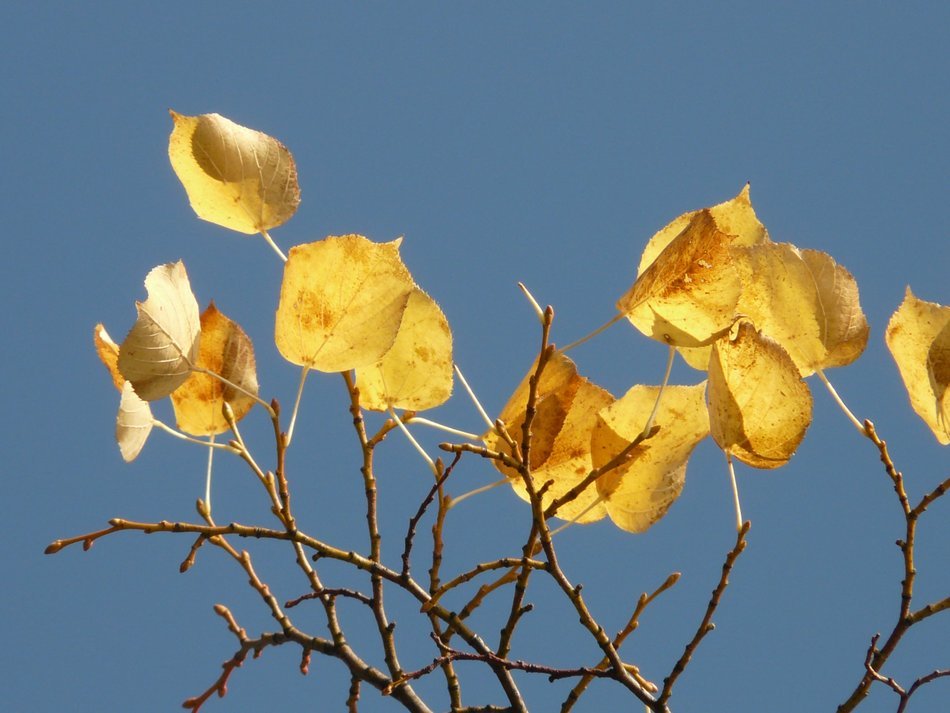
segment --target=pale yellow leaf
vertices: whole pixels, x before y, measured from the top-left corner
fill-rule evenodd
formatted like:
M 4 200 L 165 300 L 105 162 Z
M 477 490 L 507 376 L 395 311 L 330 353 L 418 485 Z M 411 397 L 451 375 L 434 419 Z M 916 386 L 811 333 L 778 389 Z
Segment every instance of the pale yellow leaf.
M 532 435 L 529 461 L 533 486 L 537 489 L 552 481 L 542 498 L 542 506 L 546 508 L 555 499 L 563 495 L 586 477 L 593 468 L 590 447 L 591 432 L 597 421 L 597 413 L 613 401 L 613 397 L 605 390 L 578 375 L 574 362 L 558 351 L 553 356 L 542 373 L 537 393 L 536 414 L 532 423 Z M 537 368 L 534 364 L 500 414 L 510 434 L 520 446 L 529 389 L 528 381 Z M 557 516 L 568 521 L 580 516 L 577 522 L 588 523 L 601 519 L 607 513 L 603 503 L 596 503 L 598 495 L 593 485 L 575 499 L 558 510 Z M 508 477 L 515 492 L 526 501 L 529 497 L 523 480 L 518 472 L 494 462 L 497 468 Z M 490 430 L 482 438 L 490 448 L 506 453 L 510 451 L 504 440 Z
M 793 245 L 784 243 L 767 243 L 735 250 L 736 263 L 742 283 L 742 292 L 737 310 L 752 321 L 756 327 L 781 344 L 795 363 L 802 375 L 807 376 L 818 370 L 847 364 L 855 360 L 866 346 L 869 328 L 859 302 L 857 285 L 852 275 L 825 253 L 812 250 L 801 251 Z
M 655 421 L 660 430 L 651 438 L 634 448 L 625 462 L 597 479 L 597 490 L 605 502 L 608 515 L 617 526 L 629 532 L 642 533 L 662 517 L 681 493 L 685 479 L 687 461 L 696 445 L 709 434 L 709 421 L 704 401 L 705 386 L 705 382 L 692 386 L 668 386 L 664 389 Z M 638 385 L 629 390 L 625 395 L 601 411 L 591 438 L 593 465 L 599 469 L 607 464 L 641 433 L 655 404 L 660 387 Z
M 358 235 L 345 235 L 291 248 L 285 267 L 276 319 L 275 340 L 280 353 L 292 363 L 326 372 L 337 372 L 376 364 L 389 350 L 395 341 L 409 297 L 415 287 L 411 276 L 399 257 L 399 240 L 378 244 Z
M 221 411 L 225 402 L 233 409 L 235 420 L 239 421 L 248 413 L 255 402 L 250 396 L 205 373 L 193 372 L 186 381 L 170 395 L 179 429 L 194 436 L 212 436 L 229 429 Z M 258 390 L 255 357 L 251 341 L 241 327 L 219 311 L 212 301 L 201 316 L 201 341 L 196 365 L 222 376 L 245 391 L 256 395 Z
M 780 344 L 759 332 L 747 321 L 738 324 L 731 335 L 724 336 L 714 344 L 709 365 L 708 386 L 708 403 L 711 434 L 719 447 L 745 463 L 757 468 L 777 468 L 788 461 L 803 438 L 812 418 L 812 398 L 793 361 Z
M 919 300 L 907 286 L 904 300 L 889 321 L 885 337 L 887 345 L 896 362 L 914 410 L 920 416 L 942 445 L 950 444 L 950 306 Z
M 118 364 L 119 347 L 112 339 L 101 323 L 94 326 L 94 343 L 97 355 L 107 369 L 117 390 L 122 391 L 125 380 L 119 371 Z
M 153 418 L 148 402 L 141 399 L 135 392 L 129 382 L 124 382 L 116 424 L 116 438 L 121 455 L 126 462 L 131 462 L 136 458 L 142 449 L 153 427 Z
M 437 406 L 445 402 L 451 396 L 453 376 L 452 335 L 447 320 L 436 302 L 421 289 L 417 288 L 411 292 L 394 344 L 376 365 L 357 369 L 357 381 L 360 393 L 360 402 L 363 407 L 373 410 L 383 411 L 390 407 L 419 411 Z
M 138 396 L 149 402 L 167 396 L 187 379 L 199 349 L 200 323 L 197 303 L 192 293 L 184 265 L 180 262 L 158 266 L 150 271 L 144 282 L 149 295 L 146 301 L 136 303 L 138 318 L 120 347 L 117 365 L 122 376 L 131 383 Z
M 295 213 L 300 199 L 296 170 L 292 155 L 279 141 L 263 133 L 241 126 L 217 114 L 186 116 L 170 111 L 174 126 L 169 142 L 169 156 L 172 166 L 187 192 L 191 206 L 200 218 L 241 233 L 254 234 L 283 224 Z

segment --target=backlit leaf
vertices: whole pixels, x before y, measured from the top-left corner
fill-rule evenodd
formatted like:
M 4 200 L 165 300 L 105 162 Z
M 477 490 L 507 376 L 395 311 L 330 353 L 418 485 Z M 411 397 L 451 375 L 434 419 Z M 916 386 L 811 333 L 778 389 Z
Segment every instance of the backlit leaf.
M 180 262 L 158 266 L 150 271 L 145 281 L 148 297 L 147 301 L 135 303 L 139 317 L 120 347 L 117 364 L 121 375 L 130 382 L 140 398 L 150 402 L 167 396 L 187 379 L 198 352 L 200 331 L 200 323 L 197 303 L 192 293 L 184 265 Z
M 224 432 L 229 428 L 222 414 L 223 403 L 229 403 L 238 421 L 248 413 L 255 402 L 250 396 L 205 373 L 193 372 L 186 381 L 170 395 L 179 429 L 194 436 L 209 436 Z M 238 325 L 220 312 L 212 301 L 201 316 L 201 340 L 196 365 L 218 374 L 250 393 L 257 394 L 258 389 L 254 351 L 250 339 Z
M 534 487 L 539 490 L 547 481 L 553 481 L 541 500 L 544 508 L 583 480 L 593 468 L 590 447 L 591 432 L 596 424 L 598 412 L 614 400 L 610 393 L 578 375 L 574 362 L 560 352 L 555 352 L 544 370 L 537 390 L 536 413 L 532 423 L 532 437 L 529 461 Z M 514 439 L 520 446 L 529 389 L 529 380 L 537 368 L 535 363 L 519 385 L 499 416 Z M 596 489 L 592 486 L 574 500 L 558 510 L 557 516 L 569 521 L 586 510 L 599 498 Z M 520 473 L 495 462 L 496 467 L 508 478 L 515 492 L 525 500 L 530 500 Z M 493 430 L 482 437 L 488 447 L 510 454 L 508 446 Z M 600 502 L 578 519 L 579 523 L 593 522 L 604 517 L 607 509 Z
M 101 323 L 94 326 L 94 343 L 97 355 L 109 372 L 115 386 L 117 390 L 122 391 L 126 380 L 119 371 L 118 364 L 119 347 L 112 339 Z
M 395 341 L 381 361 L 372 366 L 360 368 L 357 373 L 361 405 L 369 409 L 382 411 L 390 407 L 419 411 L 437 406 L 445 402 L 451 395 L 453 378 L 452 335 L 447 320 L 436 302 L 417 287 L 410 295 Z
M 191 206 L 200 218 L 241 233 L 254 234 L 283 224 L 295 213 L 300 199 L 296 168 L 291 154 L 279 141 L 263 133 L 241 126 L 217 114 L 186 116 L 170 111 L 174 126 L 169 142 L 169 156 L 172 166 L 187 192 Z
M 743 321 L 733 330 L 733 334 L 722 337 L 713 346 L 708 375 L 708 403 L 711 434 L 720 448 L 745 463 L 757 468 L 777 468 L 788 461 L 803 438 L 812 418 L 812 398 L 793 361 L 780 344 L 759 332 L 748 322 Z
M 389 350 L 395 341 L 409 297 L 416 286 L 399 255 L 400 240 L 379 244 L 358 235 L 345 235 L 291 248 L 285 267 L 276 318 L 275 341 L 283 357 L 293 363 L 326 372 L 337 372 L 376 364 Z
M 135 392 L 129 382 L 124 382 L 116 424 L 116 438 L 122 457 L 126 462 L 130 462 L 136 458 L 141 451 L 153 427 L 153 418 L 148 402 L 141 399 Z
M 597 490 L 606 503 L 607 513 L 617 526 L 629 532 L 642 533 L 663 516 L 682 491 L 688 459 L 696 445 L 709 434 L 709 421 L 704 400 L 705 386 L 705 382 L 693 386 L 668 386 L 664 389 L 655 422 L 661 428 L 654 436 L 636 447 L 624 463 L 606 473 L 597 480 Z M 599 469 L 607 464 L 641 433 L 654 407 L 660 387 L 637 385 L 621 398 L 601 411 L 591 437 L 593 465 Z
M 896 362 L 914 410 L 924 421 L 942 445 L 950 444 L 950 306 L 924 301 L 916 297 L 908 286 L 903 302 L 890 319 L 885 336 L 887 345 Z
M 864 350 L 868 337 L 868 325 L 859 303 L 857 284 L 851 274 L 825 253 L 812 250 L 800 250 L 792 244 L 768 243 L 735 250 L 737 265 L 743 286 L 738 311 L 751 320 L 756 327 L 780 343 L 788 353 L 804 377 L 816 370 L 845 365 L 855 360 Z

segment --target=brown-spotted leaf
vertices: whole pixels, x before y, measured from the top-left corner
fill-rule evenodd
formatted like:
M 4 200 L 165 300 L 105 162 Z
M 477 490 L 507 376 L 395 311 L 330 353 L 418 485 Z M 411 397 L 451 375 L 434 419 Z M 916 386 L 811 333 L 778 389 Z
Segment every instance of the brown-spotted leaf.
M 170 395 L 179 429 L 194 436 L 209 436 L 224 432 L 229 428 L 222 411 L 224 403 L 229 403 L 238 422 L 248 413 L 255 402 L 248 394 L 257 394 L 258 388 L 254 350 L 250 339 L 239 325 L 220 312 L 212 301 L 201 315 L 201 341 L 196 365 L 218 374 L 245 391 L 238 390 L 205 373 L 193 372 L 186 381 Z
M 129 381 L 139 397 L 147 401 L 153 401 L 167 396 L 187 379 L 199 349 L 200 323 L 197 303 L 192 293 L 184 265 L 180 262 L 158 266 L 150 271 L 145 281 L 148 297 L 147 301 L 135 303 L 139 317 L 119 348 L 117 365 L 122 377 Z
M 756 327 L 780 343 L 788 353 L 804 377 L 818 370 L 847 364 L 858 358 L 866 346 L 869 328 L 860 306 L 857 285 L 852 275 L 825 253 L 812 250 L 800 250 L 793 245 L 784 243 L 767 243 L 735 250 L 737 266 L 743 286 L 738 311 L 751 320 Z
M 394 344 L 377 364 L 357 370 L 357 382 L 359 386 L 361 406 L 373 410 L 383 411 L 391 407 L 419 411 L 441 405 L 451 396 L 453 379 L 452 335 L 447 320 L 436 302 L 421 289 L 417 288 L 411 292 Z
M 654 436 L 636 447 L 624 463 L 608 471 L 597 480 L 597 490 L 605 502 L 608 514 L 614 523 L 623 530 L 636 533 L 644 532 L 664 515 L 681 493 L 685 479 L 687 461 L 696 445 L 709 434 L 709 420 L 704 398 L 706 386 L 705 382 L 692 386 L 668 386 L 664 389 L 655 421 L 660 429 Z M 607 464 L 641 433 L 654 407 L 660 387 L 638 385 L 629 390 L 623 397 L 601 410 L 591 438 L 593 465 L 599 469 Z
M 410 295 L 416 287 L 399 254 L 400 240 L 379 244 L 358 235 L 345 235 L 291 248 L 285 267 L 276 317 L 275 340 L 280 352 L 289 362 L 326 372 L 337 372 L 375 364 L 390 350 L 396 338 Z
M 170 111 L 175 126 L 169 140 L 169 157 L 174 170 L 186 191 L 191 205 L 198 217 L 221 226 L 246 234 L 254 234 L 284 224 L 295 212 L 301 198 L 293 156 L 279 141 L 263 133 L 241 126 L 217 114 L 186 116 Z
M 789 460 L 803 438 L 812 418 L 812 397 L 792 359 L 780 344 L 756 330 L 750 322 L 742 321 L 730 334 L 719 339 L 713 346 L 708 375 L 708 404 L 711 435 L 719 447 L 743 462 L 757 468 L 778 468 Z
M 887 345 L 896 362 L 914 410 L 931 430 L 942 445 L 950 444 L 950 306 L 919 300 L 907 286 L 904 300 L 889 321 L 885 337 Z
M 121 398 L 116 423 L 116 438 L 122 458 L 127 462 L 133 461 L 140 453 L 152 429 L 154 420 L 148 402 L 140 398 L 133 389 L 129 382 L 124 382 L 121 391 Z
M 106 367 L 117 390 L 121 392 L 126 381 L 119 371 L 118 366 L 119 347 L 112 339 L 102 324 L 100 323 L 95 326 L 93 335 L 96 352 L 100 360 Z
M 556 352 L 545 367 L 537 390 L 536 414 L 532 422 L 532 435 L 529 461 L 534 487 L 539 490 L 547 481 L 553 481 L 541 499 L 545 508 L 584 479 L 593 468 L 590 447 L 591 432 L 597 421 L 597 413 L 614 400 L 610 393 L 579 375 L 573 362 L 560 352 Z M 516 442 L 520 445 L 529 389 L 529 381 L 536 369 L 536 362 L 517 388 L 499 416 Z M 603 503 L 596 503 L 598 494 L 593 485 L 575 499 L 558 510 L 557 517 L 570 520 L 584 513 L 576 522 L 587 523 L 602 519 L 607 512 Z M 515 492 L 525 500 L 529 500 L 527 490 L 518 472 L 495 462 L 496 467 L 509 479 Z M 493 430 L 482 437 L 488 447 L 510 454 L 508 446 Z

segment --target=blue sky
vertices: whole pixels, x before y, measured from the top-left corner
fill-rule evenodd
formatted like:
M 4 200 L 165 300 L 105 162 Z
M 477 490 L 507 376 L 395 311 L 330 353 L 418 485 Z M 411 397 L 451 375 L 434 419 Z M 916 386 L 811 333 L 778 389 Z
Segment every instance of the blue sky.
M 168 107 L 185 114 L 216 112 L 280 138 L 295 154 L 303 193 L 299 214 L 272 235 L 282 247 L 354 231 L 382 241 L 404 234 L 402 254 L 418 282 L 440 302 L 454 329 L 456 358 L 490 412 L 499 410 L 531 361 L 538 338 L 531 311 L 515 286 L 519 279 L 556 310 L 554 340 L 565 344 L 605 321 L 631 282 L 646 239 L 678 213 L 724 201 L 751 180 L 753 205 L 775 239 L 827 251 L 855 274 L 872 331 L 868 350 L 856 364 L 829 374 L 853 411 L 876 422 L 916 499 L 947 475 L 948 455 L 911 411 L 882 334 L 908 283 L 924 299 L 948 304 L 947 168 L 947 8 L 939 3 L 845 4 L 486 3 L 7 4 L 0 10 L 3 168 L 1 199 L 7 237 L 2 282 L 6 389 L 3 589 L 5 706 L 29 711 L 171 710 L 210 684 L 236 644 L 210 607 L 225 602 L 251 634 L 275 628 L 238 571 L 217 552 L 203 551 L 193 571 L 177 574 L 190 542 L 170 536 L 120 535 L 49 558 L 40 554 L 48 541 L 102 527 L 109 518 L 190 520 L 203 486 L 204 452 L 156 433 L 137 462 L 123 464 L 112 439 L 116 395 L 91 348 L 92 325 L 103 320 L 118 339 L 129 329 L 148 269 L 183 257 L 200 303 L 213 299 L 255 339 L 263 395 L 291 403 L 298 373 L 277 355 L 271 335 L 282 266 L 262 242 L 195 219 L 167 161 Z M 739 471 L 739 486 L 752 532 L 709 636 L 670 700 L 674 710 L 831 710 L 857 683 L 869 637 L 892 626 L 898 605 L 902 517 L 873 447 L 857 435 L 815 382 L 815 420 L 797 456 L 780 472 Z M 565 532 L 559 545 L 565 567 L 609 632 L 621 627 L 640 593 L 680 570 L 682 581 L 652 606 L 625 651 L 649 677 L 662 679 L 694 630 L 735 535 L 723 456 L 706 440 L 691 461 L 683 496 L 647 535 L 629 536 L 605 522 Z M 339 378 L 309 381 L 290 464 L 298 509 L 313 534 L 363 549 L 355 448 Z M 297 652 L 272 649 L 234 674 L 227 697 L 204 710 L 343 710 L 347 684 L 339 664 L 316 659 L 308 678 L 297 673 Z M 504 487 L 454 509 L 447 533 L 455 572 L 488 557 L 518 553 L 528 507 Z M 583 373 L 615 394 L 662 378 L 665 350 L 623 323 L 572 354 Z M 526 618 L 512 655 L 564 667 L 599 660 L 565 604 L 539 577 L 527 594 L 537 610 Z M 395 561 L 405 524 L 429 483 L 424 466 L 401 440 L 391 439 L 379 457 L 384 519 Z M 918 548 L 918 604 L 946 596 L 950 588 L 950 517 L 942 501 L 923 520 Z M 912 631 L 886 672 L 905 682 L 947 663 L 950 617 L 943 615 Z M 246 471 L 221 458 L 214 481 L 217 519 L 266 522 L 267 510 Z M 251 546 L 262 572 L 285 599 L 304 593 L 286 551 Z M 427 664 L 433 651 L 414 627 L 413 607 L 391 595 L 407 666 Z M 528 675 L 520 679 L 532 711 L 555 710 L 568 689 Z M 466 702 L 503 702 L 492 680 L 474 667 L 461 670 Z M 629 700 L 618 685 L 595 685 L 578 710 L 620 710 Z M 456 492 L 487 483 L 496 473 L 472 457 L 454 475 Z M 467 400 L 456 396 L 436 417 L 464 428 L 481 428 Z M 915 696 L 911 711 L 938 710 L 950 686 L 939 681 Z M 356 608 L 347 612 L 348 629 L 374 662 L 371 632 Z M 894 710 L 896 698 L 878 686 L 864 710 Z M 268 426 L 258 413 L 244 427 L 264 449 Z M 474 622 L 495 636 L 504 601 Z M 367 689 L 361 711 L 398 710 Z M 695 383 L 700 376 L 680 363 L 673 381 Z M 435 680 L 418 688 L 444 709 Z M 351 583 L 346 572 L 327 565 L 327 575 Z M 320 631 L 313 609 L 299 623 Z

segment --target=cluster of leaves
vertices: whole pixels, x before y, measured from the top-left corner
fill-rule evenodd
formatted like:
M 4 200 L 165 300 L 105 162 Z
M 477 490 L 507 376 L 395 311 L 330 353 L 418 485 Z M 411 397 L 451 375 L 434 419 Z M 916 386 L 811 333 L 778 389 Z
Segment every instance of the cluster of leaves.
M 383 623 L 381 587 L 385 578 L 419 598 L 431 619 L 451 694 L 455 678 L 450 663 L 464 655 L 448 646 L 453 632 L 460 632 L 498 676 L 515 711 L 524 707 L 507 672 L 520 666 L 505 659 L 529 573 L 543 568 L 558 582 L 605 654 L 599 667 L 569 672 L 585 681 L 606 671 L 654 711 L 664 711 L 673 686 L 705 632 L 748 529 L 737 509 L 738 538 L 699 630 L 661 690 L 628 669 L 616 652 L 623 638 L 608 640 L 556 562 L 548 522 L 552 516 L 584 524 L 608 517 L 626 532 L 642 532 L 664 516 L 683 489 L 689 456 L 708 435 L 725 454 L 731 474 L 734 459 L 755 468 L 774 469 L 790 461 L 812 420 L 812 397 L 805 378 L 817 374 L 858 429 L 886 451 L 869 422 L 860 423 L 842 403 L 823 372 L 857 360 L 867 345 L 869 330 L 854 277 L 827 254 L 773 241 L 751 206 L 748 185 L 731 201 L 678 216 L 647 242 L 632 286 L 618 299 L 613 323 L 625 318 L 643 334 L 670 347 L 667 376 L 660 385 L 636 385 L 619 398 L 580 375 L 574 361 L 548 341 L 553 312 L 536 307 L 543 334 L 541 351 L 495 421 L 484 415 L 488 429 L 472 443 L 442 445 L 458 457 L 468 450 L 491 460 L 519 496 L 531 503 L 532 529 L 521 557 L 482 567 L 443 586 L 433 573 L 427 595 L 410 577 L 408 536 L 402 573 L 388 572 L 380 561 L 371 452 L 390 430 L 416 418 L 417 412 L 443 405 L 453 390 L 452 332 L 438 304 L 417 285 L 399 255 L 400 240 L 379 244 L 358 235 L 334 236 L 292 248 L 285 257 L 267 232 L 293 217 L 300 200 L 294 158 L 279 141 L 214 114 L 190 117 L 172 113 L 171 162 L 198 217 L 244 234 L 260 234 L 285 263 L 275 324 L 275 343 L 283 357 L 303 370 L 288 430 L 281 430 L 278 404 L 260 399 L 253 346 L 246 333 L 211 302 L 201 314 L 182 261 L 158 266 L 146 276 L 147 300 L 137 303 L 137 320 L 120 345 L 98 324 L 94 330 L 95 348 L 121 394 L 116 429 L 120 453 L 129 462 L 138 455 L 154 427 L 241 456 L 265 485 L 284 530 L 265 536 L 291 540 L 298 549 L 298 561 L 330 615 L 335 596 L 321 586 L 314 568 L 300 562 L 304 545 L 327 557 L 337 551 L 299 533 L 290 509 L 282 455 L 290 443 L 307 373 L 344 373 L 363 452 L 373 551 L 366 563 L 349 562 L 373 574 L 374 596 L 365 600 Z M 916 411 L 942 444 L 950 443 L 950 307 L 918 300 L 909 290 L 885 334 Z M 210 484 L 198 508 L 206 525 L 175 525 L 175 530 L 199 533 L 188 563 L 205 540 L 223 548 L 244 567 L 283 628 L 283 634 L 252 645 L 226 609 L 220 612 L 243 643 L 234 666 L 253 648 L 293 639 L 308 653 L 314 649 L 345 660 L 355 680 L 370 682 L 413 709 L 421 710 L 408 682 L 437 667 L 407 675 L 397 664 L 390 631 L 380 624 L 390 675 L 351 662 L 340 648 L 298 636 L 254 573 L 249 558 L 226 543 L 225 534 L 247 535 L 238 525 L 220 529 L 210 516 Z M 457 616 L 439 609 L 440 596 L 486 570 L 509 567 L 493 588 L 516 582 L 511 615 L 496 651 L 479 649 Z M 278 441 L 278 466 L 265 473 L 252 458 L 236 426 L 258 404 L 270 414 Z M 450 503 L 442 488 L 451 470 L 420 450 L 436 475 L 436 484 L 411 524 L 410 531 L 437 495 L 439 528 Z M 706 378 L 692 386 L 666 384 L 676 352 Z M 126 528 L 168 532 L 168 523 L 145 524 L 114 520 L 108 530 L 53 544 L 49 551 Z M 361 409 L 388 412 L 391 418 L 375 438 L 363 431 Z M 149 403 L 169 396 L 178 431 L 154 418 Z M 913 509 L 907 503 L 908 527 L 940 493 Z M 227 676 L 188 706 L 196 711 L 213 690 L 222 691 Z M 235 437 L 226 444 L 215 444 L 215 436 L 231 430 Z M 653 597 L 643 597 L 631 623 Z M 547 562 L 530 559 L 543 550 Z

